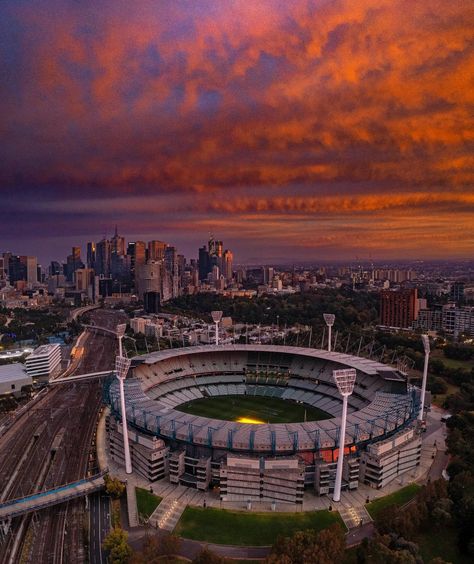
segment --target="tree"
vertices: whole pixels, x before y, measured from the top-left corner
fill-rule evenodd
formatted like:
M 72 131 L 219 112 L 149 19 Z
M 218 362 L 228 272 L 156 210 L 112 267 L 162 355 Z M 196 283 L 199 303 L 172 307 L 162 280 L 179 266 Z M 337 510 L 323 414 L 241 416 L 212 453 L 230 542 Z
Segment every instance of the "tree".
M 168 535 L 161 538 L 155 535 L 145 537 L 142 551 L 135 554 L 131 560 L 131 564 L 158 564 L 163 562 L 163 556 L 177 555 L 180 547 L 180 538 L 174 535 Z
M 125 491 L 126 487 L 124 483 L 117 478 L 112 477 L 107 474 L 104 477 L 105 486 L 106 488 L 106 492 L 114 498 L 117 499 L 121 497 Z
M 336 524 L 320 532 L 312 530 L 299 531 L 290 537 L 280 537 L 275 544 L 271 554 L 267 561 L 270 564 L 330 564 L 341 560 L 345 549 L 345 537 L 342 528 Z
M 128 539 L 128 534 L 122 529 L 118 527 L 114 527 L 109 533 L 105 539 L 103 545 L 108 554 L 108 562 L 111 564 L 127 564 L 129 561 L 132 554 L 132 550 L 127 541 Z
M 193 560 L 192 562 L 195 564 L 225 564 L 229 561 L 206 548 L 203 548 Z

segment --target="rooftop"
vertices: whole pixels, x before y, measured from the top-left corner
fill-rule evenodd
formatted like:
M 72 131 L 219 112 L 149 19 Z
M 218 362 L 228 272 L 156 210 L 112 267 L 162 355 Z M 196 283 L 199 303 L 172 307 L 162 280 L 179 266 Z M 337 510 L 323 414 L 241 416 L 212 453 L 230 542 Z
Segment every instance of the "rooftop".
M 19 363 L 12 363 L 14 364 L 4 365 L 0 366 L 0 382 L 3 383 L 10 382 L 14 382 L 20 379 L 30 378 L 26 372 L 23 364 Z

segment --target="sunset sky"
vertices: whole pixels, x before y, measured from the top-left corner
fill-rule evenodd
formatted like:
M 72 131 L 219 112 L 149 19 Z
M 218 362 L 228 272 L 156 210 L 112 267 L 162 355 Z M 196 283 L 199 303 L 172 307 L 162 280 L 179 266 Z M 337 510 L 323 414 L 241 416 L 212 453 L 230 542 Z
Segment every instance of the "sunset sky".
M 189 258 L 212 232 L 234 251 L 236 262 L 352 259 L 356 256 L 378 259 L 474 257 L 473 121 L 474 105 L 473 8 L 467 0 L 162 0 L 38 1 L 4 0 L 0 1 L 0 250 L 39 255 L 42 260 L 64 258 L 71 246 L 112 234 L 115 225 L 129 239 L 160 239 L 173 244 Z

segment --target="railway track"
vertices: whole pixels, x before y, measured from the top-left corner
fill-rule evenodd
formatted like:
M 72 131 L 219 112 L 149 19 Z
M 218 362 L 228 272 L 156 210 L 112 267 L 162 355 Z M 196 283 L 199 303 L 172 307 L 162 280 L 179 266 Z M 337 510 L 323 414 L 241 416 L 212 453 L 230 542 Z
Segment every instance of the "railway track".
M 25 412 L 0 439 L 0 492 L 9 483 L 8 500 L 83 478 L 92 470 L 90 452 L 101 403 L 101 384 L 91 381 L 67 385 L 49 390 L 30 412 Z M 83 530 L 86 514 L 84 500 L 76 500 L 13 520 L 10 533 L 0 547 L 0 563 L 35 562 L 59 564 L 86 561 Z M 115 342 L 110 337 L 98 335 L 86 340 L 87 348 L 76 369 L 76 373 L 109 369 L 113 367 L 115 355 Z M 120 314 L 97 310 L 91 313 L 97 325 L 112 329 L 121 321 Z M 32 443 L 35 431 L 38 436 Z M 43 421 L 48 423 L 40 429 Z M 27 447 L 29 451 L 25 457 Z

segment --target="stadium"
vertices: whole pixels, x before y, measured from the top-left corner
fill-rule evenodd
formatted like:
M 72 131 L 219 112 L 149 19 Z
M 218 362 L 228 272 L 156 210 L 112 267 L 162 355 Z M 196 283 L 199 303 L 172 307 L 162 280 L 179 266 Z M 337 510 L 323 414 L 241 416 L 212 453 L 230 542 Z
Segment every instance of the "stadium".
M 355 489 L 360 481 L 376 488 L 382 487 L 397 476 L 419 464 L 421 445 L 420 434 L 415 423 L 419 408 L 419 394 L 407 384 L 406 375 L 392 367 L 365 358 L 315 349 L 253 344 L 191 347 L 161 351 L 133 358 L 125 386 L 126 411 L 134 470 L 152 481 L 168 477 L 171 482 L 205 490 L 218 486 L 222 500 L 264 499 L 301 503 L 305 489 L 314 489 L 319 496 L 333 491 L 341 422 L 342 400 L 333 377 L 333 370 L 356 369 L 356 380 L 353 392 L 348 399 L 347 427 L 345 436 L 343 489 Z M 122 463 L 124 458 L 118 381 L 112 381 L 106 389 L 107 400 L 111 408 L 108 424 L 111 456 Z

